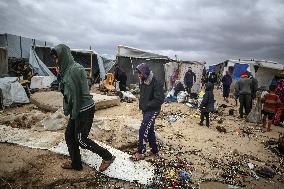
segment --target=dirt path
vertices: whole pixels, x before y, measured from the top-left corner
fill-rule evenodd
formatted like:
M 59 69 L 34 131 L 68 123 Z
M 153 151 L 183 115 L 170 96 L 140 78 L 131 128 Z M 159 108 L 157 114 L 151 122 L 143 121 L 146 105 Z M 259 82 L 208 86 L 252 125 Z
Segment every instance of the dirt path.
M 284 132 L 284 128 L 273 126 L 272 132 L 264 133 L 260 132 L 259 126 L 245 122 L 245 120 L 237 118 L 237 107 L 234 106 L 234 100 L 230 99 L 229 107 L 221 109 L 219 114 L 212 114 L 210 128 L 198 126 L 199 114 L 197 110 L 188 107 L 184 104 L 174 103 L 163 105 L 162 110 L 156 121 L 156 131 L 161 150 L 160 155 L 167 161 L 174 160 L 177 156 L 185 159 L 191 163 L 194 169 L 192 179 L 194 186 L 198 186 L 198 183 L 203 183 L 200 188 L 227 188 L 229 183 L 242 185 L 248 188 L 284 188 L 283 175 L 276 175 L 273 179 L 261 178 L 257 180 L 251 176 L 247 163 L 252 163 L 258 168 L 275 164 L 281 167 L 280 163 L 281 157 L 275 153 L 266 145 L 267 141 L 277 141 L 280 132 Z M 9 184 L 14 188 L 86 188 L 114 188 L 117 186 L 125 188 L 135 188 L 135 184 L 131 184 L 123 181 L 117 181 L 97 175 L 90 167 L 84 165 L 84 171 L 80 172 L 65 171 L 60 168 L 60 164 L 66 159 L 64 156 L 58 155 L 45 151 L 25 148 L 8 144 L 0 144 L 0 168 L 1 178 L 5 180 L 3 186 L 9 189 Z M 133 153 L 135 150 L 139 125 L 142 117 L 141 113 L 138 109 L 138 105 L 135 101 L 134 103 L 122 103 L 118 106 L 96 112 L 93 126 L 90 137 L 108 144 L 129 153 Z M 10 116 L 33 111 L 41 111 L 32 105 L 6 110 L 1 116 Z M 222 99 L 220 95 L 220 91 L 215 91 L 217 101 L 222 105 Z M 221 133 L 215 128 L 220 125 L 226 129 L 226 133 Z M 228 115 L 229 109 L 234 109 L 236 113 L 232 116 Z M 8 121 L 5 124 L 13 126 L 16 122 Z M 224 182 L 228 184 L 212 183 L 211 181 Z M 41 112 L 43 117 L 47 112 Z

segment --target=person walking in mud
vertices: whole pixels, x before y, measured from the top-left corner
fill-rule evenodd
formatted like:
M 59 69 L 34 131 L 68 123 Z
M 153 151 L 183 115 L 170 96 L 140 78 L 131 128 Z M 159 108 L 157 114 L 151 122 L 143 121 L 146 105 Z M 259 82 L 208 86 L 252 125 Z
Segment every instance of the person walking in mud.
M 74 61 L 69 47 L 61 43 L 51 50 L 51 55 L 55 63 L 59 68 L 59 72 L 61 79 L 59 84 L 59 88 L 63 95 L 63 107 L 65 116 L 70 116 L 69 121 L 67 127 L 65 131 L 65 138 L 71 160 L 72 161 L 65 162 L 61 167 L 64 169 L 71 169 L 79 171 L 83 169 L 82 164 L 80 151 L 79 146 L 82 148 L 87 149 L 99 155 L 103 159 L 99 169 L 100 172 L 105 171 L 113 162 L 115 158 L 108 150 L 103 148 L 93 141 L 88 138 L 89 133 L 92 125 L 95 111 L 95 104 L 89 91 L 87 80 L 87 76 L 84 67 Z
M 132 160 L 137 161 L 142 159 L 146 156 L 154 155 L 158 156 L 158 150 L 154 128 L 155 120 L 159 113 L 160 113 L 161 107 L 164 101 L 163 85 L 162 85 L 161 81 L 156 78 L 153 73 L 145 63 L 137 65 L 136 69 L 138 76 L 140 80 L 140 90 L 139 109 L 142 110 L 143 118 L 139 131 L 138 151 L 130 157 Z M 146 141 L 150 143 L 151 151 L 146 153 Z

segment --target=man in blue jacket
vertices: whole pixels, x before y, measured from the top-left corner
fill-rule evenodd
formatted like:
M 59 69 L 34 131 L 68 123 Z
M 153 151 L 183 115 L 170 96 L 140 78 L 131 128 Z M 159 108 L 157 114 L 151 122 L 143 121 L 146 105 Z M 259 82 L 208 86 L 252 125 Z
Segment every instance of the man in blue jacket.
M 228 99 L 230 92 L 230 87 L 232 82 L 232 78 L 228 71 L 226 71 L 226 75 L 225 76 L 224 75 L 222 79 L 223 89 L 223 93 L 224 101 L 228 102 L 227 103 L 229 102 Z
M 130 158 L 136 161 L 143 159 L 145 155 L 158 155 L 158 150 L 154 128 L 155 120 L 159 113 L 165 97 L 163 91 L 163 86 L 161 82 L 153 75 L 153 73 L 145 63 L 137 65 L 136 69 L 138 76 L 140 80 L 140 90 L 139 109 L 142 110 L 143 118 L 139 131 L 138 151 Z M 149 143 L 151 148 L 150 152 L 146 154 L 146 144 L 147 140 Z

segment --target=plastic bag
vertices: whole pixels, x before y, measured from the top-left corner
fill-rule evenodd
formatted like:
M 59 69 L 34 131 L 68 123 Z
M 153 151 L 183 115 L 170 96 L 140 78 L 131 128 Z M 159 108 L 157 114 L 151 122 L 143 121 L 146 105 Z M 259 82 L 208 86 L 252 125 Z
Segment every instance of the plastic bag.
M 246 119 L 248 122 L 255 123 L 261 123 L 261 102 L 258 100 L 255 105 L 252 109 L 250 113 L 249 114 Z
M 186 101 L 186 97 L 188 96 L 188 93 L 184 91 L 180 91 L 182 92 L 178 93 L 177 98 L 177 102 L 182 103 Z

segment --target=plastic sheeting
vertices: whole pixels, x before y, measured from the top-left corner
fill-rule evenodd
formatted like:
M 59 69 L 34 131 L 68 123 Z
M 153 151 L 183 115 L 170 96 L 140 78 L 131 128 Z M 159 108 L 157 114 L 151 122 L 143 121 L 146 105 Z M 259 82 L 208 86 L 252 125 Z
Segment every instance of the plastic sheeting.
M 233 74 L 232 79 L 235 80 L 239 79 L 241 75 L 245 70 L 246 72 L 249 66 L 248 64 L 240 64 L 236 63 L 234 66 L 234 70 Z
M 131 47 L 130 47 L 119 45 L 118 48 L 118 52 L 117 56 L 127 57 L 138 58 L 143 58 L 160 59 L 170 59 L 166 56 L 165 56 L 157 54 L 151 52 L 147 52 L 143 50 L 138 49 Z
M 0 87 L 2 91 L 3 97 L 3 105 L 5 106 L 9 106 L 14 103 L 29 103 L 29 100 L 25 91 L 23 87 L 17 80 L 19 78 L 15 77 L 7 77 L 3 78 L 0 78 Z
M 56 77 L 55 76 L 47 67 L 40 59 L 37 55 L 33 48 L 30 48 L 30 54 L 29 63 L 33 68 L 35 73 L 36 73 L 41 76 L 52 76 Z
M 4 47 L 7 48 L 9 57 L 22 58 L 29 58 L 30 48 L 34 45 L 49 46 L 53 46 L 53 44 L 48 42 L 37 40 L 20 36 L 9 34 L 0 34 L 0 47 Z
M 30 88 L 33 89 L 37 89 L 35 88 L 39 89 L 48 88 L 50 87 L 52 82 L 57 79 L 56 78 L 55 76 L 33 76 L 31 79 L 31 83 Z
M 57 153 L 61 154 L 68 155 L 68 150 L 66 145 L 63 140 L 64 136 L 62 132 L 60 133 L 56 132 L 44 131 L 40 132 L 9 127 L 4 125 L 0 125 L 0 142 L 5 142 L 17 144 L 31 148 L 44 149 Z M 107 176 L 119 179 L 133 182 L 136 181 L 142 184 L 150 184 L 154 176 L 154 166 L 150 163 L 143 160 L 136 162 L 129 159 L 130 155 L 98 141 L 94 141 L 101 146 L 109 150 L 116 158 L 115 160 L 107 170 L 102 173 Z M 81 153 L 82 157 L 82 161 L 92 167 L 98 170 L 100 164 L 102 160 L 102 158 L 96 154 L 82 148 Z
M 176 79 L 179 79 L 174 77 L 178 77 L 178 65 L 176 62 L 168 62 L 170 63 L 166 63 L 164 67 L 165 69 L 165 80 L 167 92 L 168 91 L 172 89 Z
M 101 56 L 97 55 L 97 57 L 99 68 L 100 76 L 101 80 L 104 80 L 105 79 L 106 71 L 105 70 L 103 58 Z
M 197 93 L 197 95 L 200 91 L 202 75 L 204 67 L 204 64 L 192 62 L 188 63 L 182 63 L 180 67 L 179 73 L 180 79 L 184 86 L 184 77 L 186 72 L 188 71 L 189 67 L 191 67 L 193 72 L 196 74 L 196 82 L 194 83 L 191 91 L 193 92 L 191 93 Z
M 272 69 L 266 68 L 261 68 L 263 67 L 259 68 L 257 72 L 256 73 L 256 78 L 258 81 L 258 87 L 265 87 L 267 90 L 268 88 L 271 83 L 271 82 L 276 74 L 277 74 L 279 70 Z

